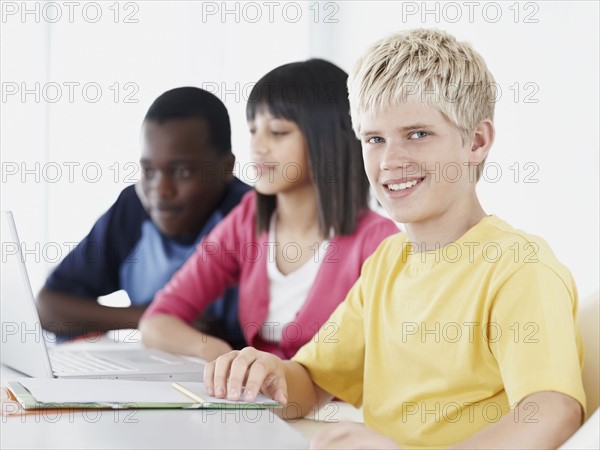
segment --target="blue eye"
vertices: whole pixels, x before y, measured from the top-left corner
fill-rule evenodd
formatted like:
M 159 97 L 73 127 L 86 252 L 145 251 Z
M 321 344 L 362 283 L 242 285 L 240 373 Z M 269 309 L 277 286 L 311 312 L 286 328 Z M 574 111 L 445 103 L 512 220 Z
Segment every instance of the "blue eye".
M 368 139 L 367 142 L 373 144 L 383 143 L 385 141 L 384 138 L 377 136 L 376 136 Z
M 410 136 L 409 139 L 421 139 L 429 135 L 429 133 L 425 131 L 415 131 L 417 132 L 413 132 Z M 414 137 L 415 136 L 417 137 Z

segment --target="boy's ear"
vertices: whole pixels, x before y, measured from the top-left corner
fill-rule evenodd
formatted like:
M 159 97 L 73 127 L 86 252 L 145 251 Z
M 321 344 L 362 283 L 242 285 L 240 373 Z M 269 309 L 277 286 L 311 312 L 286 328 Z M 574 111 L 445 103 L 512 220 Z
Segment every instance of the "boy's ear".
M 484 161 L 487 157 L 495 137 L 495 129 L 492 121 L 488 119 L 484 119 L 479 124 L 475 130 L 470 151 L 470 163 L 477 165 Z

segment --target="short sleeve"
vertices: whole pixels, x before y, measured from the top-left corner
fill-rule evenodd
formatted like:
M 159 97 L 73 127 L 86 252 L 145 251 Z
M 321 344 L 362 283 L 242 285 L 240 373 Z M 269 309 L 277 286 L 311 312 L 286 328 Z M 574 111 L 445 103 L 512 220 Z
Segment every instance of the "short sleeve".
M 579 401 L 584 409 L 586 404 L 582 381 L 583 348 L 576 321 L 577 313 L 577 300 L 574 285 L 570 276 L 566 278 L 550 267 L 542 263 L 524 265 L 511 276 L 499 290 L 492 306 L 489 332 L 488 336 L 490 347 L 498 363 L 505 388 L 511 407 L 527 396 L 540 391 L 554 391 L 564 393 Z
M 361 279 L 359 278 L 347 295 L 346 299 L 338 306 L 327 321 L 313 338 L 299 350 L 292 360 L 301 364 L 307 369 L 314 383 L 332 395 L 358 407 L 362 404 L 363 388 L 365 346 Z

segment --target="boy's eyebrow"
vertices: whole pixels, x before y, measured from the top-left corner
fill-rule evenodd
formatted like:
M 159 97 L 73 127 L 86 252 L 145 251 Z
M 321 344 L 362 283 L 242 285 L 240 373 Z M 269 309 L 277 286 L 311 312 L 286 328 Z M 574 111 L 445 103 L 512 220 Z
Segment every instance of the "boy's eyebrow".
M 401 133 L 403 133 L 417 129 L 429 129 L 433 128 L 433 125 L 429 124 L 421 123 L 417 123 L 413 124 L 397 128 L 397 130 Z M 372 130 L 374 131 L 368 131 L 360 132 L 361 136 L 382 134 L 378 131 L 376 130 Z
M 185 159 L 177 159 L 169 160 L 168 163 L 170 165 L 189 164 L 197 163 L 195 158 L 187 158 Z
M 183 164 L 187 164 L 196 162 L 197 161 L 193 158 L 179 158 L 177 159 L 168 160 L 166 164 L 172 165 Z M 139 160 L 141 164 L 150 164 L 153 162 L 151 159 L 143 158 Z

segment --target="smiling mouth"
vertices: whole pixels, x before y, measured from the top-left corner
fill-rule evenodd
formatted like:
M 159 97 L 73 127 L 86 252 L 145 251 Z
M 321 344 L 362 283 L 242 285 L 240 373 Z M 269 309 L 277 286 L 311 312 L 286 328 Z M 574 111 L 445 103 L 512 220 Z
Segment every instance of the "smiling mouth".
M 419 184 L 422 183 L 425 177 L 417 179 L 414 179 L 407 181 L 396 183 L 384 183 L 383 186 L 388 190 L 394 192 L 404 191 L 408 191 L 412 189 Z

